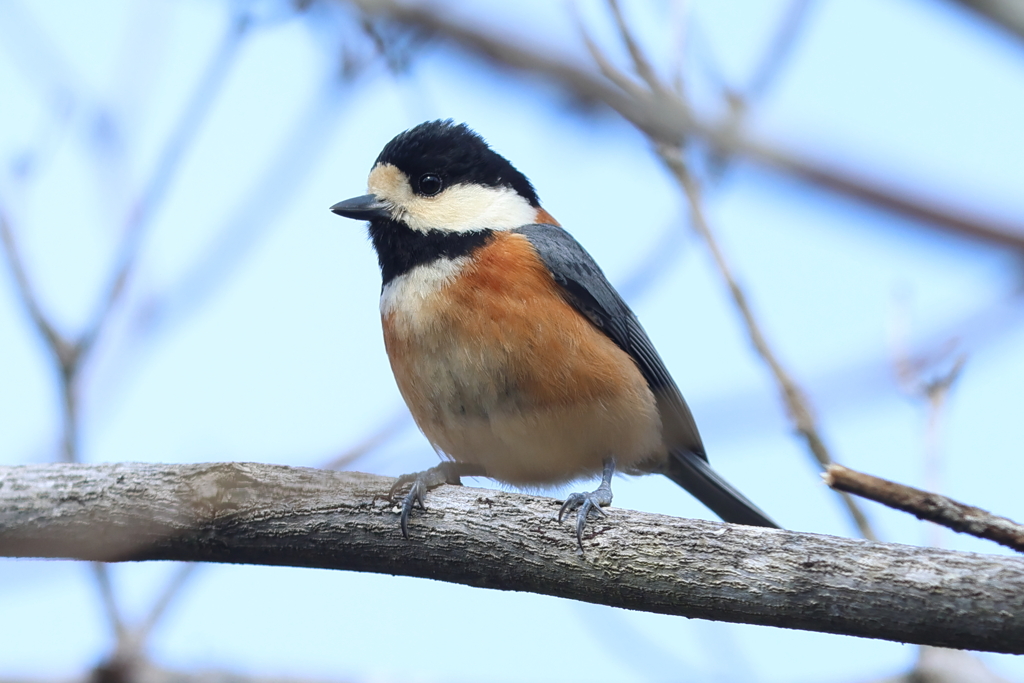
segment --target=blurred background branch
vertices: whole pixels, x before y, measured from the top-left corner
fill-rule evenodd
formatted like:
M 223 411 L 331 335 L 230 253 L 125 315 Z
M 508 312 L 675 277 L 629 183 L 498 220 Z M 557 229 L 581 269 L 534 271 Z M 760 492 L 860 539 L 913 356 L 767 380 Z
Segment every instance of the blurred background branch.
M 1015 0 L 951 0 L 955 3 L 970 9 L 1019 38 L 1024 40 L 1024 6 Z

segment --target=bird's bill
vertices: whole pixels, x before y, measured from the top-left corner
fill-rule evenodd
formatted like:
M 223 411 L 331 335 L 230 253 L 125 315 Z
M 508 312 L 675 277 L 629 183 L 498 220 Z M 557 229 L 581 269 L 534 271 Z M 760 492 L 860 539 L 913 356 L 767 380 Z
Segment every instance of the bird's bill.
M 392 217 L 388 205 L 381 201 L 373 194 L 367 194 L 339 202 L 332 206 L 330 210 L 337 215 L 357 220 L 370 220 Z

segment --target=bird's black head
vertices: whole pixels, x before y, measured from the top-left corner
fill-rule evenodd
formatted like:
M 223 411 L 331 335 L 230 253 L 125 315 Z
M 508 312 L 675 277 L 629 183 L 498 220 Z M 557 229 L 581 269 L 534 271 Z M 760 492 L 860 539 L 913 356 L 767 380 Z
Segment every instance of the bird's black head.
M 451 120 L 426 122 L 398 135 L 386 145 L 376 160 L 368 179 L 369 194 L 344 201 L 333 206 L 331 210 L 342 216 L 370 222 L 369 232 L 378 255 L 385 283 L 417 266 L 443 258 L 452 259 L 468 253 L 485 243 L 494 231 L 509 230 L 537 222 L 540 210 L 538 197 L 528 179 L 507 160 L 492 150 L 482 138 L 463 124 L 454 124 Z
M 492 150 L 484 139 L 464 124 L 456 124 L 450 120 L 423 123 L 398 135 L 386 145 L 376 160 L 375 168 L 387 165 L 394 166 L 406 176 L 414 192 L 423 196 L 436 196 L 447 188 L 458 185 L 474 185 L 493 188 L 509 188 L 525 199 L 533 207 L 539 207 L 538 197 L 530 181 L 506 159 Z

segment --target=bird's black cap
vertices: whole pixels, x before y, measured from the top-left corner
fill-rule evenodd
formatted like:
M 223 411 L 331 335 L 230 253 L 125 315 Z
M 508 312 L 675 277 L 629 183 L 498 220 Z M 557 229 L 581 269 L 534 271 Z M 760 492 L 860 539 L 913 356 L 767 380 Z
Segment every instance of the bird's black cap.
M 539 199 L 530 181 L 506 159 L 492 150 L 484 139 L 464 124 L 455 124 L 451 119 L 426 122 L 398 135 L 386 145 L 376 160 L 376 164 L 392 164 L 413 180 L 429 173 L 439 175 L 446 186 L 464 183 L 497 187 L 504 186 L 509 187 L 528 200 L 532 206 L 539 207 Z

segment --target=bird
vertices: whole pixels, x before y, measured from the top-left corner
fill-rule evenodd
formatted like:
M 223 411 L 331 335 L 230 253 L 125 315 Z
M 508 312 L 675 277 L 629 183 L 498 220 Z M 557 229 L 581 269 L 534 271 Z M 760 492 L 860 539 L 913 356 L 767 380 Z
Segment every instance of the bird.
M 601 475 L 596 490 L 567 495 L 557 518 L 576 512 L 575 535 L 581 552 L 587 519 L 602 517 L 612 501 L 611 481 L 615 474 L 663 474 L 685 489 L 726 522 L 772 528 L 779 526 L 710 467 L 693 415 L 645 330 L 588 252 L 544 209 L 530 180 L 467 125 L 447 120 L 428 121 L 401 133 L 385 145 L 368 174 L 367 193 L 332 205 L 333 214 L 366 222 L 382 275 L 380 309 L 385 347 L 397 386 L 420 430 L 443 460 L 426 471 L 400 476 L 387 497 L 411 486 L 401 505 L 401 531 L 407 539 L 409 516 L 416 506 L 425 511 L 424 495 L 437 485 L 461 483 L 462 476 L 484 476 L 515 487 L 542 490 Z

